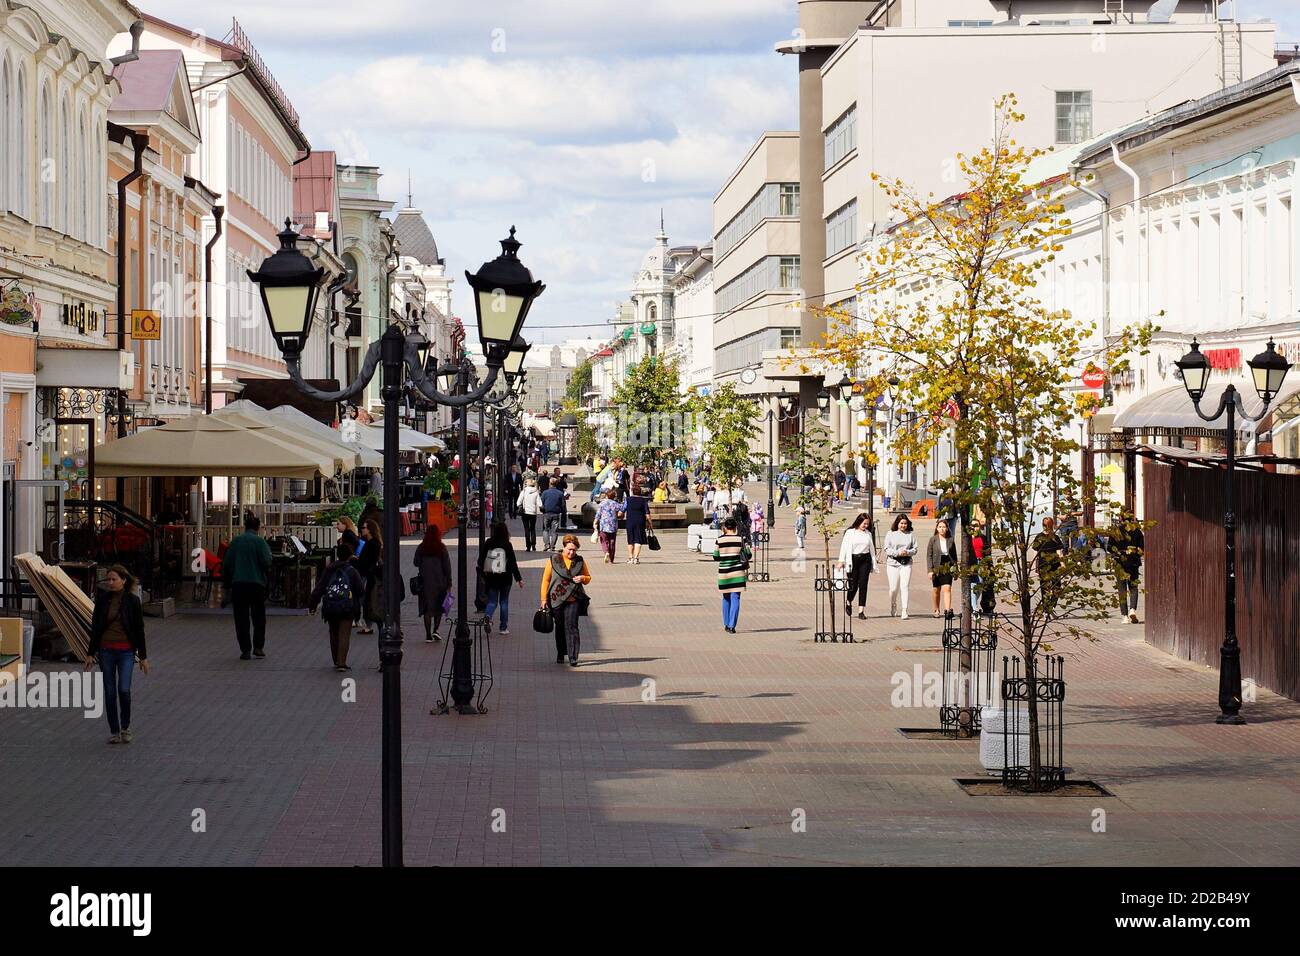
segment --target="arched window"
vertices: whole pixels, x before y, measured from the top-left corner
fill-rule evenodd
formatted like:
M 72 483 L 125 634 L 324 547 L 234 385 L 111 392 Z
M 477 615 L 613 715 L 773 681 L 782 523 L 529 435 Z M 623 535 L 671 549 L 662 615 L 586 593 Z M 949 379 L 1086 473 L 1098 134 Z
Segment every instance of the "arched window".
M 12 92 L 10 82 L 10 66 L 7 54 L 0 65 L 0 160 L 5 168 L 0 171 L 0 212 L 7 211 L 12 205 L 10 197 L 10 172 L 13 168 L 12 155 L 12 133 L 10 127 L 10 118 L 12 114 Z
M 91 169 L 87 168 L 88 164 L 89 133 L 85 109 L 78 110 L 77 146 L 76 157 L 77 166 L 76 181 L 79 185 L 77 209 L 77 228 L 76 237 L 83 241 L 91 241 L 88 230 L 89 216 L 89 195 L 94 182 Z
M 657 315 L 657 306 L 653 302 L 648 305 L 646 316 L 646 321 L 655 323 Z
M 59 230 L 66 235 L 70 234 L 73 208 L 71 190 L 71 166 L 70 157 L 72 130 L 68 99 L 65 94 L 60 103 L 60 158 L 56 183 L 59 199 L 60 215 Z
M 53 155 L 52 144 L 53 132 L 52 127 L 53 121 L 49 85 L 43 82 L 40 91 L 38 110 L 38 151 L 36 166 L 39 202 L 38 223 L 43 226 L 49 227 L 53 225 Z
M 23 218 L 30 218 L 31 214 L 29 194 L 29 129 L 27 105 L 27 86 L 25 69 L 20 65 L 17 73 L 16 100 L 13 111 L 15 119 L 15 158 L 14 162 L 16 185 L 14 208 Z

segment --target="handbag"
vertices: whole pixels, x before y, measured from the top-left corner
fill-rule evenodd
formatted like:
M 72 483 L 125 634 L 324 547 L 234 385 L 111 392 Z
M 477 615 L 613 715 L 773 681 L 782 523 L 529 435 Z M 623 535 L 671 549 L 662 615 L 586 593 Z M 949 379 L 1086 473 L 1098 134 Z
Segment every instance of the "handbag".
M 455 605 L 455 595 L 453 590 L 449 588 L 442 602 L 442 610 L 445 615 L 449 615 Z
M 647 546 L 650 551 L 661 551 L 661 545 L 657 537 L 652 530 L 647 533 Z
M 599 543 L 599 530 L 594 528 L 592 534 L 590 538 L 590 542 L 594 544 Z
M 418 595 L 422 593 L 423 588 L 421 575 L 417 574 L 409 579 L 409 587 L 411 595 Z
M 536 632 L 544 634 L 552 633 L 554 629 L 554 620 L 548 611 L 543 608 L 536 611 L 533 618 L 533 627 Z
M 585 592 L 577 595 L 578 615 L 581 617 L 589 616 L 589 611 L 591 600 Z

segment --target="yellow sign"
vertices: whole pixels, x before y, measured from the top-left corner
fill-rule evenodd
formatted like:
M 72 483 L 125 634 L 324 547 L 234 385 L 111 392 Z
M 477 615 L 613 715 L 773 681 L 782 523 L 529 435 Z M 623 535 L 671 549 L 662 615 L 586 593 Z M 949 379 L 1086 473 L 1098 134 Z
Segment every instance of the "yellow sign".
M 153 310 L 132 310 L 131 314 L 132 322 L 132 339 L 137 340 L 161 340 L 161 327 L 160 312 Z

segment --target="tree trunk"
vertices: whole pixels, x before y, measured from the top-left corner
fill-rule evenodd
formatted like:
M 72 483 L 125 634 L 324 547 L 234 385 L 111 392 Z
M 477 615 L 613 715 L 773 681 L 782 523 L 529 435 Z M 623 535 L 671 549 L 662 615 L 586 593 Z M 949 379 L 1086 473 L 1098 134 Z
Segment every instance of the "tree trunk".
M 973 614 L 970 598 L 973 577 L 971 573 L 972 558 L 968 546 L 971 509 L 965 490 L 969 482 L 969 464 L 967 458 L 963 453 L 958 460 L 958 487 L 962 492 L 961 501 L 960 526 L 956 536 L 957 548 L 960 618 L 959 688 L 966 688 L 965 705 L 958 710 L 958 738 L 970 738 L 974 732 L 974 710 L 971 689 L 973 654 Z M 967 413 L 964 403 L 958 399 L 959 415 L 963 416 Z
M 1028 750 L 1029 762 L 1027 788 L 1036 792 L 1043 789 L 1041 771 L 1041 755 L 1038 713 L 1038 694 L 1036 665 L 1031 631 L 1027 629 L 1025 644 L 1025 670 L 1028 699 L 1027 703 L 1028 721 Z M 1030 622 L 1026 615 L 1025 623 L 1028 629 Z

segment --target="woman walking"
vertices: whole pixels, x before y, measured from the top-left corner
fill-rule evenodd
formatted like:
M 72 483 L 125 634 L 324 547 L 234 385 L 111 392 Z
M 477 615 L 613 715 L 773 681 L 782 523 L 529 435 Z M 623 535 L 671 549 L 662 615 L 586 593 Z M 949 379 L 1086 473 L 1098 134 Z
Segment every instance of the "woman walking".
M 110 568 L 105 579 L 106 588 L 97 592 L 92 615 L 91 632 L 85 668 L 89 670 L 97 660 L 102 670 L 105 701 L 104 708 L 110 728 L 109 744 L 130 743 L 132 739 L 131 725 L 131 688 L 134 664 L 138 657 L 143 674 L 149 674 L 142 607 L 139 597 L 134 593 L 135 579 L 124 566 L 117 564 Z
M 550 613 L 554 621 L 554 633 L 557 652 L 556 663 L 563 664 L 567 653 L 570 666 L 576 667 L 580 650 L 580 638 L 578 620 L 582 606 L 589 602 L 584 587 L 591 582 L 590 570 L 584 559 L 578 555 L 579 543 L 576 536 L 569 534 L 563 538 L 561 552 L 552 553 L 543 570 L 540 591 L 542 609 Z
M 864 620 L 867 590 L 870 576 L 876 566 L 874 529 L 872 521 L 866 511 L 857 515 L 849 529 L 845 532 L 838 559 L 845 571 L 848 587 L 846 599 L 846 613 L 851 613 L 855 595 L 858 603 L 858 618 Z
M 617 490 L 611 489 L 606 492 L 597 509 L 595 520 L 604 559 L 604 563 L 611 564 L 616 561 L 616 545 L 619 514 L 626 512 L 626 504 L 617 501 Z
M 519 588 L 524 585 L 506 523 L 500 522 L 493 525 L 491 534 L 478 558 L 478 570 L 484 582 L 486 604 L 483 619 L 490 624 L 494 611 L 500 608 L 498 636 L 508 636 L 510 587 L 512 578 Z
M 357 633 L 372 634 L 374 629 L 369 625 L 383 616 L 376 617 L 373 607 L 373 597 L 379 578 L 382 573 L 382 553 L 383 545 L 382 536 L 378 523 L 373 519 L 366 519 L 361 526 L 362 547 L 356 558 L 356 567 L 364 582 L 364 592 L 360 618 L 366 622 Z
M 884 546 L 892 616 L 898 612 L 901 604 L 901 619 L 908 619 L 908 598 L 913 558 L 919 550 L 910 518 L 905 514 L 900 514 L 895 519 L 885 539 Z
M 642 546 L 646 543 L 648 530 L 653 530 L 649 515 L 649 500 L 645 497 L 643 486 L 637 484 L 633 493 L 628 495 L 623 504 L 626 518 L 626 534 L 628 549 L 628 564 L 639 564 Z
M 335 521 L 335 526 L 340 535 L 338 544 L 346 544 L 351 548 L 350 555 L 358 555 L 361 545 L 361 541 L 357 531 L 357 526 L 351 518 L 346 516 L 342 516 Z
M 536 550 L 537 538 L 536 528 L 538 515 L 541 511 L 541 503 L 537 480 L 531 477 L 525 480 L 524 485 L 518 497 L 517 504 L 520 513 L 525 539 L 525 550 L 531 552 Z
M 942 519 L 937 522 L 934 533 L 928 544 L 927 557 L 927 570 L 931 576 L 933 592 L 933 616 L 937 618 L 952 611 L 952 600 L 951 589 L 953 581 L 953 567 L 956 561 L 956 547 L 947 521 Z
M 315 613 L 318 607 L 328 628 L 331 653 L 335 670 L 341 672 L 350 670 L 347 660 L 353 623 L 360 614 L 365 583 L 352 560 L 352 547 L 343 540 L 335 547 L 335 560 L 322 569 L 310 598 L 308 608 L 310 613 Z
M 722 615 L 725 632 L 735 634 L 739 615 L 741 595 L 746 586 L 750 555 L 750 550 L 744 539 L 738 532 L 737 521 L 729 517 L 723 523 L 723 533 L 717 538 L 713 555 L 714 560 L 718 563 L 717 580 L 722 599 Z
M 451 588 L 452 572 L 449 554 L 439 529 L 434 525 L 426 529 L 423 539 L 415 551 L 414 564 L 420 587 L 418 593 L 419 612 L 424 622 L 427 643 L 441 640 L 437 632 L 440 626 L 446 597 Z

